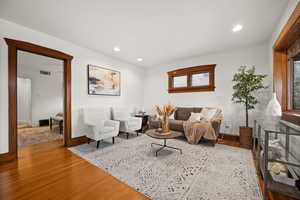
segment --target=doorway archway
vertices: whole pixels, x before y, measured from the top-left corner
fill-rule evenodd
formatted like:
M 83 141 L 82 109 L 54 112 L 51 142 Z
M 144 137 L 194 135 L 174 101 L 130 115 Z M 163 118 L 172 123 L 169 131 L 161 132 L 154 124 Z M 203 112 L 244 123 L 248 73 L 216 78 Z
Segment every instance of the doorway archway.
M 8 79 L 9 113 L 8 117 L 9 121 L 8 131 L 9 135 L 9 152 L 2 156 L 2 161 L 11 161 L 17 159 L 18 154 L 17 141 L 17 60 L 18 50 L 20 50 L 53 58 L 58 59 L 63 61 L 64 75 L 63 74 L 64 80 L 64 131 L 64 146 L 72 146 L 71 129 L 71 63 L 73 56 L 66 54 L 62 52 L 44 47 L 30 43 L 22 41 L 4 38 L 8 46 Z

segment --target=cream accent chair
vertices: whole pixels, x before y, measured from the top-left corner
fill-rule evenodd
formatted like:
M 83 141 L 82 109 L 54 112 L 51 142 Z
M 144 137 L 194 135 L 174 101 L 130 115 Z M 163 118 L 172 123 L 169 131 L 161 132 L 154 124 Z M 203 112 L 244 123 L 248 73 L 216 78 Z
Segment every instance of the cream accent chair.
M 112 142 L 114 145 L 114 137 L 115 137 L 119 134 L 120 122 L 118 121 L 111 120 L 111 110 L 109 107 L 105 108 L 101 108 L 83 108 L 83 113 L 84 125 L 85 123 L 87 129 L 86 136 L 87 138 L 88 136 L 88 142 L 89 144 L 91 139 L 97 141 L 97 148 L 99 148 L 99 144 L 101 140 L 109 138 L 112 138 Z
M 113 108 L 113 119 L 119 121 L 120 121 L 120 130 L 121 132 L 125 132 L 127 135 L 127 140 L 129 136 L 129 133 L 136 133 L 138 137 L 138 133 L 137 131 L 141 129 L 142 125 L 142 118 L 135 117 L 131 116 L 131 113 L 129 109 L 127 108 Z

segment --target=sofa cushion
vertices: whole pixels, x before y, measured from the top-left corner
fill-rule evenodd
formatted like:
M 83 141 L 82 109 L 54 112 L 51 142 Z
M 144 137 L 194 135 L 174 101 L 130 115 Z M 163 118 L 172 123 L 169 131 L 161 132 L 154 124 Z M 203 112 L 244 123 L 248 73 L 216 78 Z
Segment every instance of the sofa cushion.
M 183 132 L 184 131 L 183 126 L 183 121 L 181 120 L 174 120 L 170 119 L 169 122 L 169 128 L 174 131 L 179 131 Z
M 195 122 L 200 121 L 203 117 L 202 113 L 196 113 L 192 112 L 188 120 L 190 122 Z
M 191 112 L 194 112 L 194 108 L 179 107 L 176 109 L 175 116 L 175 120 L 182 120 L 187 121 L 189 119 Z
M 115 128 L 110 126 L 104 126 L 103 133 L 109 133 L 115 130 Z
M 202 108 L 200 107 L 194 107 L 194 108 L 193 112 L 196 113 L 201 113 L 202 112 Z
M 149 123 L 151 128 L 156 128 L 154 129 L 161 128 L 161 121 L 159 120 L 151 120 Z

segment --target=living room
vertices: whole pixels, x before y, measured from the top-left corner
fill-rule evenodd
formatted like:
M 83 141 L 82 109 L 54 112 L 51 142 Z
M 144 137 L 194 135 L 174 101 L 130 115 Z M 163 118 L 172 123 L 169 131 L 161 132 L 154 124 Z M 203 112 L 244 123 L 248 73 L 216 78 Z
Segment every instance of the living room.
M 0 48 L 1 52 L 0 117 L 0 199 L 224 199 L 299 199 L 299 134 L 299 71 L 299 44 L 300 5 L 298 0 L 195 1 L 186 2 L 178 1 L 151 2 L 147 1 L 64 1 L 54 2 L 49 0 L 20 2 L 16 0 L 2 0 L 0 4 Z M 18 57 L 21 51 L 58 59 L 64 63 L 64 98 L 63 139 L 35 145 L 18 149 L 17 134 L 17 81 Z M 286 181 L 280 185 L 283 189 L 271 188 L 271 171 Z M 246 96 L 240 83 L 252 88 Z M 285 149 L 284 153 L 277 152 L 279 143 Z M 279 153 L 284 160 L 274 162 Z M 269 146 L 265 137 L 270 134 Z M 262 149 L 273 149 L 266 154 Z

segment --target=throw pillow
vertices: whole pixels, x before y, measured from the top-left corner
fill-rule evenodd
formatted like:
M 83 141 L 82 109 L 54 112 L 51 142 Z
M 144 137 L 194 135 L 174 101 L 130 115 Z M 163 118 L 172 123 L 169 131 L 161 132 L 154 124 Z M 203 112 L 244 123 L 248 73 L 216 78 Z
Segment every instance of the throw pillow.
M 214 117 L 217 111 L 217 109 L 213 108 L 212 109 L 204 108 L 203 108 L 201 113 L 202 113 L 203 116 L 205 120 L 212 120 Z
M 156 114 L 156 118 L 157 120 L 161 120 L 162 117 L 160 115 Z
M 174 116 L 175 113 L 173 113 L 170 117 L 169 115 L 169 119 L 175 120 L 173 119 L 175 119 Z M 162 116 L 159 116 L 157 113 L 156 115 L 156 119 L 161 120 L 162 118 Z
M 169 115 L 169 119 L 170 119 L 174 120 L 174 116 L 175 112 L 170 116 Z
M 191 114 L 188 120 L 188 121 L 193 122 L 200 121 L 203 117 L 204 116 L 200 113 L 195 113 L 191 112 Z

